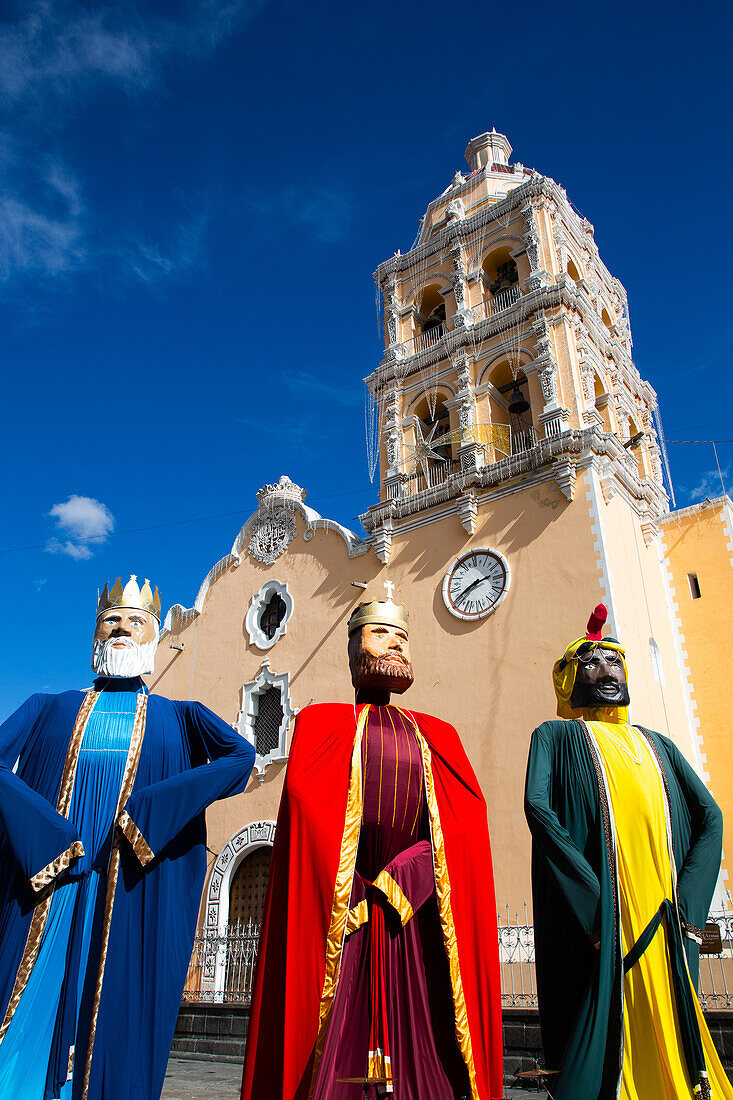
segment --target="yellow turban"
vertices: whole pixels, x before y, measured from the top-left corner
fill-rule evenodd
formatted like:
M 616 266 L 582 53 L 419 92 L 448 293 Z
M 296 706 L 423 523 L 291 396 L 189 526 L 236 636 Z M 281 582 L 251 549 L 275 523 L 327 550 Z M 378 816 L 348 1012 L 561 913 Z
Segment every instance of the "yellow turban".
M 557 702 L 557 712 L 560 717 L 567 719 L 583 717 L 583 710 L 571 706 L 570 701 L 575 683 L 578 662 L 577 655 L 580 648 L 585 645 L 598 645 L 602 648 L 614 650 L 620 654 L 628 683 L 628 673 L 625 657 L 625 650 L 615 639 L 607 638 L 600 641 L 589 642 L 588 636 L 584 635 L 574 641 L 567 647 L 563 656 L 553 666 L 553 679 Z M 602 708 L 607 714 L 611 709 L 615 712 L 614 716 L 617 721 L 624 722 L 628 721 L 628 708 L 624 707 Z

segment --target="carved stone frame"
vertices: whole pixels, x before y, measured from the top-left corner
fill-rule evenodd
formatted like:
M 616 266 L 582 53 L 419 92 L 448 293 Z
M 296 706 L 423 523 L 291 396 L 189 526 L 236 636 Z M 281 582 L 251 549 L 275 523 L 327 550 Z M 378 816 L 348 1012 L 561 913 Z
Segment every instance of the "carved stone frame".
M 233 875 L 244 858 L 259 848 L 273 845 L 276 826 L 276 821 L 264 820 L 251 823 L 239 829 L 223 846 L 215 862 L 207 888 L 204 931 L 207 935 L 208 948 L 204 956 L 200 992 L 203 999 L 217 1003 L 223 1000 L 226 977 L 226 937 L 229 920 L 229 897 Z
M 235 727 L 246 740 L 256 748 L 254 725 L 257 714 L 257 699 L 272 687 L 280 689 L 283 718 L 280 726 L 278 745 L 264 756 L 256 753 L 254 766 L 260 783 L 263 783 L 265 768 L 272 763 L 287 760 L 287 736 L 292 719 L 297 713 L 297 708 L 293 708 L 290 696 L 289 673 L 275 674 L 270 668 L 268 659 L 265 657 L 255 679 L 242 685 L 242 706 L 236 722 Z
M 263 651 L 271 649 L 287 632 L 287 625 L 292 615 L 294 608 L 294 600 L 288 589 L 287 582 L 281 582 L 274 578 L 265 582 L 257 592 L 253 594 L 250 605 L 245 618 L 245 628 L 249 637 L 250 644 Z M 273 595 L 279 595 L 285 605 L 285 614 L 273 637 L 269 639 L 260 627 L 259 622 L 262 613 Z

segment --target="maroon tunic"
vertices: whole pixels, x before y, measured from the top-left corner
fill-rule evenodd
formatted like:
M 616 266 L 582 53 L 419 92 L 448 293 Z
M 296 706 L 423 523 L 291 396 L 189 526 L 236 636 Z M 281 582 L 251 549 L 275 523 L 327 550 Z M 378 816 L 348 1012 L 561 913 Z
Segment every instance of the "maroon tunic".
M 391 1058 L 395 1100 L 452 1100 L 470 1095 L 468 1075 L 457 1044 L 450 981 L 436 904 L 432 853 L 425 800 L 421 751 L 411 723 L 394 706 L 371 708 L 362 744 L 364 796 L 362 821 L 350 909 L 356 917 L 359 902 L 366 898 L 366 920 L 345 939 L 340 975 L 312 1100 L 357 1100 L 364 1095 L 361 1085 L 340 1083 L 340 1078 L 364 1078 L 368 1074 L 369 1054 L 375 1045 L 375 1016 L 379 1033 L 379 1041 Z M 384 893 L 373 884 L 383 870 L 395 882 L 414 913 L 406 922 Z M 371 1087 L 369 1096 L 380 1095 L 383 1090 Z

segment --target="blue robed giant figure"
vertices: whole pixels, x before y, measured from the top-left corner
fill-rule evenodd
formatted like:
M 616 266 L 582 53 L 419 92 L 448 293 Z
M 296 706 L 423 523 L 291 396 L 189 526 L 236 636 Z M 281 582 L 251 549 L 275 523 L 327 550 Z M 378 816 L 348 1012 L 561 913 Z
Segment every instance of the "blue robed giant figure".
M 149 695 L 140 675 L 152 672 L 160 615 L 160 597 L 133 577 L 124 588 L 120 580 L 99 599 L 92 666 L 97 678 L 91 690 L 32 696 L 0 728 L 0 1096 L 23 1100 L 158 1100 L 161 1089 L 190 955 L 206 866 L 204 809 L 216 800 L 243 791 L 253 763 L 254 749 L 204 705 Z

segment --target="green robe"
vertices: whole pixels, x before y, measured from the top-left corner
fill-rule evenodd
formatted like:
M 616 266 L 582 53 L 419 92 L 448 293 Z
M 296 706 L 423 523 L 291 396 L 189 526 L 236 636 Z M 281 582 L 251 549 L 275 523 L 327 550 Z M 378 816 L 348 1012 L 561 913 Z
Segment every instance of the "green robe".
M 623 983 L 618 888 L 612 815 L 600 758 L 585 724 L 577 720 L 545 722 L 534 731 L 530 746 L 525 793 L 525 812 L 533 838 L 532 873 L 537 983 L 541 1029 L 547 1069 L 561 1071 L 552 1088 L 554 1100 L 614 1100 L 623 1066 Z M 698 984 L 699 946 L 720 867 L 722 844 L 722 814 L 703 783 L 668 737 L 637 727 L 644 734 L 661 771 L 672 838 L 677 885 L 675 935 L 682 934 L 692 983 Z M 593 948 L 589 936 L 600 933 L 600 951 Z

